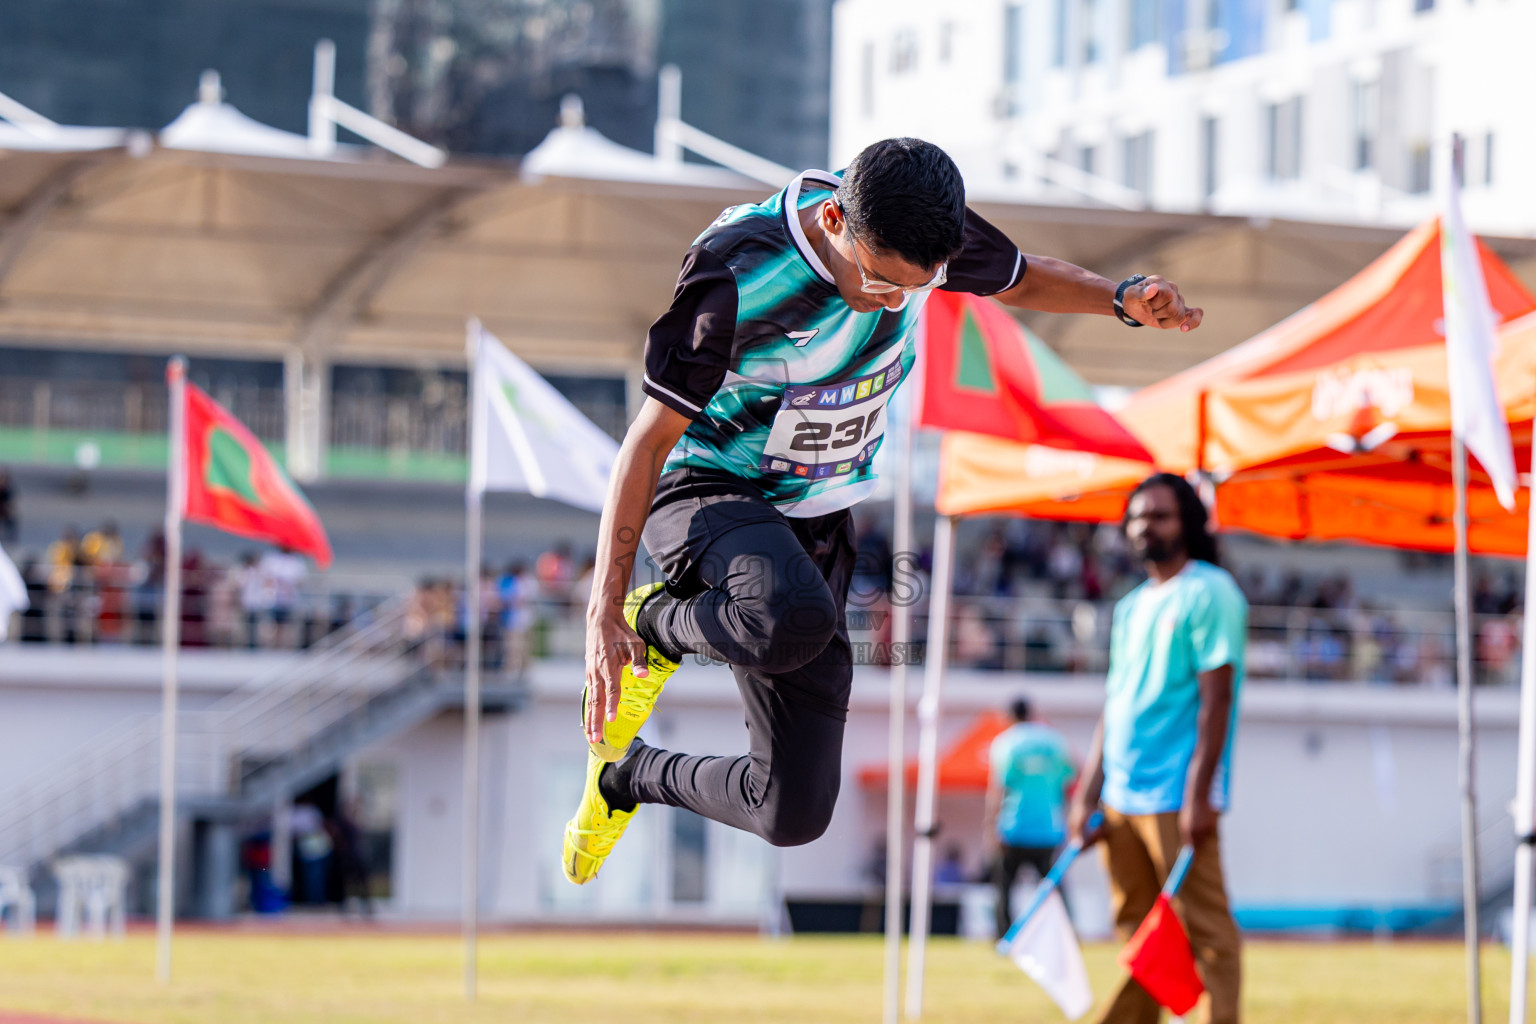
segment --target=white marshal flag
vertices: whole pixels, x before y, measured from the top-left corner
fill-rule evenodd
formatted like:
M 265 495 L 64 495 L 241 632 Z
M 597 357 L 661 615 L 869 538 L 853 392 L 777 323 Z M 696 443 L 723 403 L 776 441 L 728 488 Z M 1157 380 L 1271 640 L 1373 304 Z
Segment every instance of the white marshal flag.
M 1059 891 L 1053 889 L 1009 945 L 1006 954 L 1044 990 L 1070 1020 L 1077 1020 L 1086 1014 L 1093 1006 L 1093 997 L 1086 969 L 1075 933 Z
M 1452 158 L 1441 225 L 1441 246 L 1444 316 L 1453 430 L 1488 475 L 1502 506 L 1513 512 L 1517 479 L 1508 426 L 1496 391 L 1493 368 L 1496 347 L 1496 317 L 1490 303 L 1476 243 L 1466 228 L 1460 208 L 1459 151 Z
M 471 446 L 470 486 L 473 492 L 498 491 L 524 492 L 597 512 L 601 511 L 618 446 L 610 436 L 595 425 L 564 396 L 474 320 L 469 326 L 469 341 L 479 385 L 472 390 L 479 398 L 476 435 L 485 443 Z
M 1 547 L 0 549 L 0 643 L 7 639 L 11 616 L 16 612 L 28 610 L 30 604 L 25 583 L 17 569 Z

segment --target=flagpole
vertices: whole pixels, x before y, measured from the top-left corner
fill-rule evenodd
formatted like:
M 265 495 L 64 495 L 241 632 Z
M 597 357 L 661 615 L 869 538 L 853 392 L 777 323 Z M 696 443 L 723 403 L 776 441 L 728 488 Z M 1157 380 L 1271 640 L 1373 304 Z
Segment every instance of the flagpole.
M 1511 944 L 1512 964 L 1509 1024 L 1525 1024 L 1527 1004 L 1533 883 L 1533 833 L 1536 829 L 1536 444 L 1532 444 L 1533 459 L 1531 481 L 1528 487 L 1528 547 L 1526 561 L 1526 589 L 1523 631 L 1517 767 L 1517 791 L 1514 807 L 1516 842 L 1513 915 Z
M 913 881 L 905 1015 L 911 1021 L 922 1017 L 926 946 L 930 927 L 932 888 L 932 852 L 936 829 L 936 801 L 938 745 L 943 679 L 946 666 L 949 608 L 952 586 L 954 516 L 942 515 L 936 521 L 933 560 L 932 589 L 929 611 L 923 693 L 918 705 L 919 737 L 919 772 L 914 802 L 914 826 Z
M 915 393 L 906 410 L 901 429 L 901 443 L 893 473 L 894 503 L 893 557 L 890 597 L 892 622 L 888 738 L 885 922 L 883 1024 L 897 1024 L 900 993 L 900 946 L 903 916 L 902 909 L 905 761 L 905 723 L 911 604 L 916 595 L 909 579 L 905 587 L 896 585 L 898 577 L 913 566 L 913 504 L 911 462 L 916 431 Z
M 481 599 L 479 575 L 483 542 L 483 508 L 486 411 L 478 357 L 479 323 L 473 319 L 468 323 L 467 338 L 471 392 L 470 417 L 470 469 L 466 489 L 467 520 L 466 525 L 465 596 L 466 618 L 463 793 L 463 872 L 462 925 L 464 949 L 464 995 L 471 1002 L 477 998 L 480 782 L 481 668 Z
M 1454 592 L 1457 648 L 1458 721 L 1462 832 L 1463 890 L 1468 996 L 1468 1017 L 1470 1024 L 1482 1024 L 1478 911 L 1478 850 L 1475 781 L 1470 611 L 1468 567 L 1467 460 L 1463 440 L 1453 432 L 1453 481 L 1455 492 L 1455 515 Z
M 178 695 L 178 659 L 180 635 L 182 521 L 185 501 L 185 359 L 175 356 L 167 365 L 169 438 L 164 563 L 164 594 L 162 604 L 162 657 L 163 673 L 156 928 L 157 978 L 162 983 L 170 982 L 175 900 L 175 771 Z

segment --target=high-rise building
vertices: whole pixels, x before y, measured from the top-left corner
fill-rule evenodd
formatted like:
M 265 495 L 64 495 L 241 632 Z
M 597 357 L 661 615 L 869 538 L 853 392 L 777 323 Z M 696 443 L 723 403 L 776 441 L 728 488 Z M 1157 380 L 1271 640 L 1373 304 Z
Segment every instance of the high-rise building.
M 688 123 L 751 152 L 796 169 L 826 166 L 831 82 L 831 0 L 756 0 L 750 4 L 713 0 L 664 0 L 659 61 L 678 65 L 682 72 L 682 117 Z
M 363 106 L 371 0 L 133 0 L 50 0 L 0 4 L 0 91 L 59 123 L 161 129 L 197 98 L 199 75 L 205 69 L 218 69 L 229 100 L 248 115 L 264 123 L 298 133 L 306 130 L 315 42 L 328 37 L 337 43 L 336 95 L 347 102 Z
M 834 11 L 833 162 L 845 160 L 867 141 L 895 134 L 922 135 L 950 148 L 975 187 L 1033 200 L 1406 225 L 1432 213 L 1434 188 L 1447 163 L 1433 158 L 1454 131 L 1466 138 L 1465 207 L 1476 229 L 1505 234 L 1536 231 L 1536 197 L 1525 184 L 1536 174 L 1536 135 L 1529 130 L 1528 98 L 1536 84 L 1536 65 L 1525 50 L 1536 29 L 1536 3 L 1508 0 L 991 0 L 945 6 L 910 0 L 839 0 Z

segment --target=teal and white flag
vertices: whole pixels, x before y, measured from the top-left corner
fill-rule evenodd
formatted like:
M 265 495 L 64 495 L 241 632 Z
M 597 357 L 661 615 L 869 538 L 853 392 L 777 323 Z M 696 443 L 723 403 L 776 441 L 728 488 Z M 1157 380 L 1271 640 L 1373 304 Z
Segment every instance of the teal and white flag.
M 1441 221 L 1441 242 L 1444 318 L 1453 433 L 1458 436 L 1488 475 L 1501 505 L 1514 512 L 1517 478 L 1508 427 L 1495 385 L 1493 365 L 1497 349 L 1496 330 L 1497 318 L 1491 306 L 1477 246 L 1462 217 L 1457 155 L 1453 153 L 1451 173 L 1447 177 L 1445 209 Z M 1453 148 L 1460 150 L 1459 139 Z
M 475 406 L 471 440 L 470 485 L 472 492 L 498 491 L 525 492 L 596 512 L 602 509 L 618 445 L 540 375 L 510 351 L 476 321 L 470 321 L 468 341 L 473 360 Z
M 2 548 L 0 548 L 0 643 L 7 638 L 12 613 L 28 610 L 30 604 L 25 584 L 20 574 Z

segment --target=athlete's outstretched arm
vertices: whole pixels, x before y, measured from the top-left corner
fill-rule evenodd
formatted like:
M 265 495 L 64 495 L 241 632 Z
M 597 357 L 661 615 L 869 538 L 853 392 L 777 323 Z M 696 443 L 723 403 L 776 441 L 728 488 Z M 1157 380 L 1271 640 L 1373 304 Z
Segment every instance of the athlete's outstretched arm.
M 596 575 L 587 613 L 585 656 L 586 681 L 592 695 L 584 710 L 587 735 L 592 742 L 602 742 L 604 719 L 614 721 L 618 705 L 622 668 L 627 662 L 638 677 L 646 674 L 645 645 L 623 619 L 623 607 L 643 527 L 646 523 L 664 460 L 689 425 L 689 419 L 648 397 L 626 434 L 617 457 L 603 509 L 596 555 Z
M 1114 315 L 1113 301 L 1118 283 L 1064 261 L 1049 257 L 1025 255 L 1025 272 L 1016 285 L 995 296 L 1006 305 L 1044 312 Z M 1123 298 L 1125 312 L 1143 324 L 1164 329 L 1194 330 L 1204 317 L 1202 308 L 1188 306 L 1175 285 L 1157 274 L 1127 288 Z

